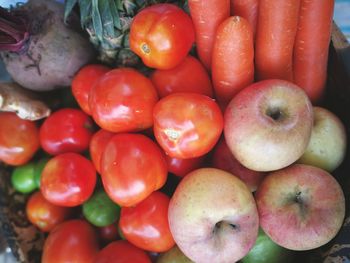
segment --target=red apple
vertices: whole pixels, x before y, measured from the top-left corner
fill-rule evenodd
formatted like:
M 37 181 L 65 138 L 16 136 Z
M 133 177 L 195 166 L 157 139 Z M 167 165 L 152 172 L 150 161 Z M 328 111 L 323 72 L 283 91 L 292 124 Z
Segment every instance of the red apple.
M 346 152 L 347 141 L 345 128 L 341 120 L 332 112 L 322 107 L 314 107 L 314 123 L 310 140 L 305 152 L 298 161 L 298 163 L 306 164 L 315 166 L 331 172 L 333 171 L 343 162 Z
M 266 173 L 251 170 L 243 166 L 234 156 L 228 147 L 226 143 L 224 138 L 221 138 L 216 146 L 215 146 L 212 157 L 212 166 L 215 168 L 221 169 L 231 173 L 236 176 L 237 176 L 243 181 L 244 181 L 251 191 L 254 192 L 263 179 Z
M 307 250 L 319 247 L 327 243 L 337 234 L 341 227 L 345 214 L 345 198 L 342 189 L 334 177 L 324 170 L 312 166 L 300 164 L 295 164 L 286 168 L 273 172 L 266 176 L 257 191 L 256 198 L 259 214 L 260 224 L 265 233 L 277 244 L 288 249 L 295 250 Z
M 168 216 L 170 229 L 176 243 L 182 252 L 189 258 L 195 262 L 219 262 L 221 263 L 238 261 L 246 255 L 254 244 L 258 234 L 259 221 L 255 202 L 252 194 L 246 185 L 237 177 L 227 172 L 213 168 L 202 168 L 193 171 L 184 177 L 176 189 L 170 201 Z
M 313 123 L 313 111 L 311 103 L 306 94 L 302 89 L 292 83 L 282 80 L 265 80 L 253 84 L 244 89 L 233 98 L 226 109 L 224 117 L 224 133 L 227 144 L 233 154 L 241 164 L 252 170 L 261 171 L 270 171 L 283 168 L 298 160 L 305 150 L 309 142 Z

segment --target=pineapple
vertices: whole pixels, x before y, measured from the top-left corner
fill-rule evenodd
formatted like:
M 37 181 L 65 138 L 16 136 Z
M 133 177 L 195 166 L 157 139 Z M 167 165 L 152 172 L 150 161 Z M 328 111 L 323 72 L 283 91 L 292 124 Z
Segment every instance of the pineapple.
M 169 2 L 178 4 L 181 8 L 186 8 L 186 0 L 99 0 L 66 0 L 65 7 L 65 21 L 77 3 L 79 5 L 80 15 L 80 20 L 82 28 L 88 32 L 91 41 L 99 53 L 98 58 L 102 63 L 113 66 L 117 65 L 137 67 L 141 63 L 139 57 L 130 50 L 128 38 L 130 25 L 133 18 L 139 10 L 152 4 Z

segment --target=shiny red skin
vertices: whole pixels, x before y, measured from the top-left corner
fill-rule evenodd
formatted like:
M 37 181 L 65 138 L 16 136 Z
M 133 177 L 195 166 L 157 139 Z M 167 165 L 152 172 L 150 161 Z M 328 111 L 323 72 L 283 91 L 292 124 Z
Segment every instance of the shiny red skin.
M 200 61 L 192 56 L 188 55 L 179 65 L 172 69 L 166 70 L 156 70 L 151 74 L 150 78 L 157 90 L 160 97 L 162 98 L 170 94 L 178 92 L 191 92 L 206 95 L 210 97 L 214 97 L 213 89 L 209 75 L 207 71 Z
M 68 219 L 72 212 L 71 208 L 58 206 L 51 203 L 45 199 L 40 191 L 38 191 L 31 195 L 26 204 L 26 214 L 29 221 L 34 225 L 44 232 L 50 232 L 53 228 L 67 219 Z
M 125 207 L 121 209 L 121 214 L 119 224 L 121 230 L 126 239 L 133 244 L 138 247 L 145 250 L 155 252 L 163 252 L 168 250 L 175 245 L 175 242 L 170 231 L 168 220 L 168 210 L 170 199 L 168 196 L 161 192 L 155 191 L 148 197 L 134 207 Z
M 97 255 L 95 263 L 151 263 L 150 259 L 146 252 L 136 247 L 125 240 L 118 240 L 120 241 L 115 241 L 111 243 L 102 249 L 98 255 Z
M 103 227 L 99 227 L 98 230 L 99 236 L 102 241 L 106 243 L 107 243 L 118 240 L 119 238 L 119 234 L 118 225 L 117 223 L 113 223 L 113 224 Z
M 153 108 L 158 99 L 157 91 L 150 80 L 139 72 L 134 69 L 128 68 L 119 68 L 110 71 L 100 78 L 96 83 L 91 91 L 89 101 L 90 106 L 93 118 L 100 127 L 111 132 L 126 132 L 143 130 L 149 128 L 153 125 L 152 114 Z
M 266 175 L 266 173 L 251 170 L 243 166 L 234 156 L 228 147 L 226 143 L 224 138 L 222 137 L 217 144 L 214 149 L 212 155 L 212 167 L 220 169 L 228 172 L 238 177 L 245 182 L 249 189 L 253 192 L 256 190 Z
M 60 224 L 51 231 L 44 244 L 42 259 L 42 263 L 60 263 L 64 262 L 77 263 L 94 263 L 99 250 L 98 238 L 94 228 L 85 221 L 76 219 L 77 220 L 72 220 L 66 221 Z
M 189 52 L 194 42 L 195 38 L 194 26 L 190 17 L 184 10 L 172 4 L 162 3 L 164 4 L 157 4 L 147 7 L 142 10 L 135 16 L 131 25 L 129 38 L 131 50 L 141 57 L 142 60 L 145 65 L 152 68 L 163 69 L 170 69 L 180 64 L 185 58 Z
M 30 121 L 21 119 L 14 113 L 0 112 L 0 162 L 3 162 L 9 165 L 16 166 L 22 165 L 28 162 L 34 155 L 40 147 L 39 136 L 39 130 L 35 123 Z
M 40 128 L 40 143 L 43 149 L 48 153 L 52 155 L 56 155 L 69 152 L 74 152 L 79 153 L 88 149 L 91 138 L 93 134 L 93 120 L 85 113 L 82 110 L 70 108 L 64 108 L 58 110 L 53 113 L 45 120 Z
M 111 132 L 101 129 L 95 133 L 92 137 L 90 142 L 89 149 L 91 159 L 98 173 L 101 173 L 101 164 L 100 166 L 102 154 L 109 140 L 116 134 Z
M 72 93 L 78 104 L 83 111 L 91 116 L 91 112 L 89 104 L 89 95 L 92 88 L 96 81 L 106 73 L 112 69 L 103 65 L 97 64 L 90 64 L 81 68 L 78 72 L 74 77 L 72 81 L 71 87 L 72 89 Z
M 122 207 L 127 206 L 133 206 L 140 202 L 153 192 L 159 189 L 165 184 L 167 177 L 167 165 L 163 151 L 159 148 L 157 144 L 147 137 L 140 134 L 135 134 L 121 133 L 114 136 L 110 139 L 103 153 L 101 163 L 101 178 L 106 192 L 111 199 Z
M 168 164 L 168 171 L 172 173 L 177 176 L 182 177 L 186 176 L 188 173 L 194 170 L 199 168 L 203 165 L 206 158 L 206 156 L 202 156 L 189 159 L 185 159 L 175 158 L 168 155 L 166 155 L 166 159 Z
M 185 159 L 198 157 L 206 154 L 214 147 L 222 132 L 223 128 L 223 118 L 221 110 L 214 100 L 202 94 L 190 93 L 175 93 L 161 99 L 156 105 L 154 109 L 154 134 L 157 141 L 166 153 L 172 157 Z
M 41 178 L 40 189 L 44 197 L 50 202 L 56 205 L 71 207 L 77 206 L 83 204 L 93 193 L 96 183 L 96 171 L 91 161 L 79 154 L 75 153 L 64 153 L 56 156 L 49 160 L 43 169 Z

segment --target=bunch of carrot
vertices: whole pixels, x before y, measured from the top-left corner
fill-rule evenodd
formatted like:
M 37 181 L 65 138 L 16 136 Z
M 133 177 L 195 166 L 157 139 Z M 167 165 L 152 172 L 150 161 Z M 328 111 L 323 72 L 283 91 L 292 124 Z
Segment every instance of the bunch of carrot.
M 188 0 L 190 12 L 195 27 L 197 51 L 199 57 L 202 62 L 211 73 L 214 88 L 218 101 L 224 105 L 228 103 L 239 91 L 253 82 L 266 79 L 283 79 L 293 82 L 304 89 L 313 103 L 318 103 L 322 98 L 327 76 L 327 70 L 328 52 L 331 34 L 334 5 L 334 0 L 285 0 L 281 1 L 269 0 L 222 0 L 218 1 L 206 0 Z

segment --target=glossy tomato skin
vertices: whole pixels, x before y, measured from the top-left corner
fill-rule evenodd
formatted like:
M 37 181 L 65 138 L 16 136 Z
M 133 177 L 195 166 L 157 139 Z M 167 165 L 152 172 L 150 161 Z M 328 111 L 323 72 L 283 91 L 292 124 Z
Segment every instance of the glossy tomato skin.
M 22 165 L 28 162 L 34 155 L 40 147 L 39 134 L 39 130 L 35 123 L 30 121 L 21 119 L 14 113 L 0 112 L 0 161 L 1 161 L 9 165 L 17 166 Z
M 106 73 L 112 69 L 103 65 L 97 64 L 90 64 L 81 68 L 78 72 L 74 77 L 72 81 L 71 87 L 72 89 L 72 93 L 78 104 L 83 111 L 89 115 L 91 115 L 91 112 L 89 104 L 89 94 L 95 82 L 102 76 Z
M 101 165 L 101 176 L 104 188 L 109 197 L 115 202 L 121 206 L 134 206 L 148 196 L 154 191 L 159 189 L 165 184 L 167 177 L 167 166 L 164 154 L 157 144 L 147 137 L 140 134 L 123 133 L 114 135 L 108 143 L 102 156 Z
M 75 153 L 64 153 L 56 156 L 49 160 L 45 166 L 41 178 L 40 189 L 44 197 L 50 202 L 56 205 L 70 207 L 81 205 L 87 200 L 88 200 L 93 193 L 96 183 L 96 171 L 91 161 L 79 154 Z
M 31 195 L 27 202 L 26 207 L 26 214 L 29 221 L 43 232 L 49 232 L 57 225 L 68 219 L 72 212 L 71 208 L 63 207 L 55 205 L 51 203 L 45 199 L 39 190 Z
M 42 263 L 60 263 L 64 262 L 77 263 L 94 263 L 99 250 L 98 237 L 93 227 L 83 220 L 77 219 L 73 220 L 69 220 L 62 223 L 57 226 L 51 231 L 44 244 L 42 259 Z
M 89 102 L 93 118 L 100 127 L 111 132 L 123 132 L 138 131 L 146 129 L 153 125 L 152 114 L 153 107 L 158 100 L 158 95 L 156 90 L 151 81 L 139 72 L 134 69 L 128 68 L 119 68 L 110 71 L 99 79 L 94 86 L 90 94 Z
M 93 134 L 93 122 L 89 116 L 81 110 L 70 108 L 64 108 L 56 111 L 49 116 L 44 122 L 40 128 L 40 143 L 43 149 L 48 153 L 52 155 L 56 155 L 69 152 L 75 152 L 79 153 L 88 149 L 91 138 Z
M 146 252 L 141 249 L 136 247 L 125 240 L 118 240 L 120 241 L 115 241 L 111 243 L 102 249 L 98 255 L 97 255 L 95 263 L 152 263 Z
M 168 155 L 166 155 L 166 157 L 168 165 L 168 171 L 172 173 L 177 176 L 182 177 L 186 176 L 188 173 L 194 170 L 199 168 L 203 165 L 206 158 L 206 156 L 202 156 L 188 159 L 184 159 L 172 157 Z
M 202 94 L 213 98 L 213 89 L 209 75 L 207 71 L 200 61 L 192 56 L 188 55 L 179 65 L 174 68 L 167 70 L 156 70 L 151 74 L 150 78 L 157 90 L 160 97 L 162 98 L 170 94 L 178 92 L 189 92 Z
M 115 133 L 110 132 L 103 129 L 100 129 L 92 136 L 89 147 L 90 156 L 93 163 L 98 173 L 101 173 L 101 165 L 100 165 L 102 154 L 106 146 L 109 141 L 115 134 Z
M 128 241 L 140 248 L 148 251 L 159 252 L 163 252 L 168 250 L 175 245 L 174 240 L 170 231 L 168 220 L 168 210 L 170 198 L 162 192 L 156 191 L 134 207 L 125 207 L 121 209 L 121 215 L 119 225 L 123 234 Z
M 223 118 L 221 110 L 214 100 L 202 94 L 190 93 L 175 93 L 161 99 L 156 105 L 154 109 L 154 134 L 158 143 L 169 156 L 182 159 L 193 158 L 205 155 L 214 147 L 222 132 L 223 128 Z
M 181 61 L 185 59 L 193 44 L 195 39 L 194 27 L 191 18 L 180 8 L 172 4 L 156 4 L 145 8 L 134 17 L 130 30 L 130 49 L 140 56 L 145 65 L 152 68 L 163 69 L 170 69 L 175 67 L 180 64 Z

